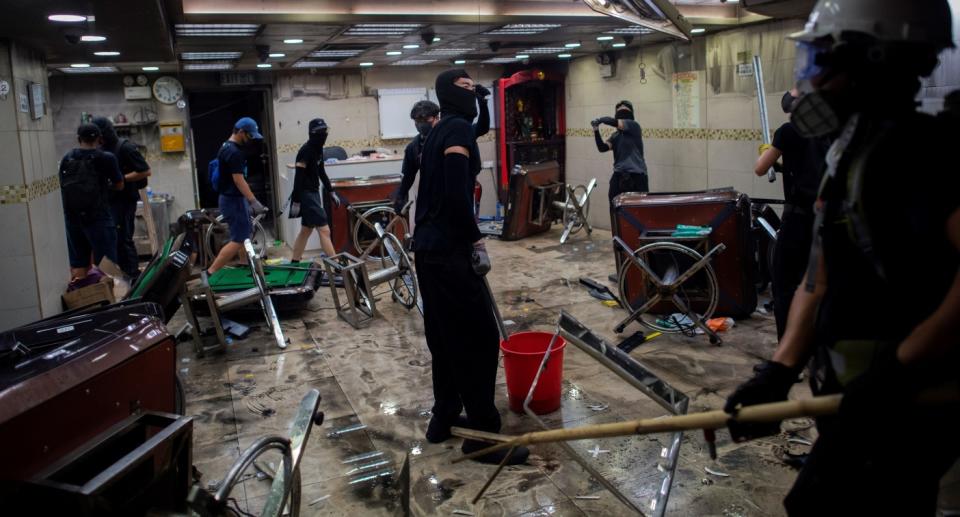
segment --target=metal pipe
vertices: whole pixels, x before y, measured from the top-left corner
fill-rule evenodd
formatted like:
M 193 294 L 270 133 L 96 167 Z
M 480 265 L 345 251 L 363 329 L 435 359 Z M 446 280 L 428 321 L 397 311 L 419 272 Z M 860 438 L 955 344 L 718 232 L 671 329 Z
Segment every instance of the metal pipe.
M 757 89 L 762 136 L 762 140 L 764 144 L 771 144 L 770 131 L 763 77 L 762 63 L 759 55 L 754 55 L 753 60 L 755 81 Z M 767 177 L 769 182 L 776 182 L 776 174 L 772 166 L 767 172 Z

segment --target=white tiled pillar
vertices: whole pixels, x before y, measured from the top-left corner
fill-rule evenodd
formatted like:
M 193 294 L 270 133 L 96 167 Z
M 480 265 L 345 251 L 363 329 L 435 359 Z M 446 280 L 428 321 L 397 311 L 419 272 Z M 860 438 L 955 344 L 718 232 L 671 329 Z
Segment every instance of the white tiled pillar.
M 0 250 L 0 331 L 60 312 L 60 296 L 68 280 L 69 274 L 62 209 L 56 177 L 59 159 L 55 151 L 49 101 L 46 65 L 42 55 L 14 43 L 0 41 L 0 78 L 10 85 L 10 94 L 0 101 L 0 226 L 0 236 L 3 240 Z M 20 95 L 29 95 L 30 83 L 42 84 L 46 104 L 45 115 L 35 120 L 29 112 L 21 112 Z

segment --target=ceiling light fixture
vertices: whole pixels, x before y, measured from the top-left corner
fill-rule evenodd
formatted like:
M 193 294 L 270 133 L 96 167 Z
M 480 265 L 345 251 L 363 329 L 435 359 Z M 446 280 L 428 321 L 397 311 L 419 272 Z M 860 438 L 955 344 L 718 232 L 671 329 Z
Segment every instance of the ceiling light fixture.
M 82 63 L 74 63 L 76 64 L 71 64 L 70 67 L 75 68 L 86 68 L 90 67 L 90 64 Z
M 525 54 L 519 54 L 515 56 L 517 60 L 529 59 L 529 55 Z
M 98 66 L 94 67 L 72 68 L 59 68 L 60 71 L 68 74 L 89 73 L 109 73 L 118 72 L 117 68 L 113 66 Z
M 391 66 L 412 66 L 423 65 L 433 63 L 437 60 L 429 59 L 406 59 L 398 61 L 391 63 Z
M 566 59 L 571 57 L 571 54 L 565 53 L 563 54 L 558 54 L 557 58 Z
M 604 31 L 607 34 L 649 34 L 654 32 L 653 30 L 642 26 L 633 25 L 635 26 L 620 27 L 612 30 Z
M 387 51 L 386 54 L 388 56 L 395 56 L 402 55 L 402 51 Z
M 211 52 L 184 52 L 179 55 L 182 60 L 197 60 L 220 59 L 238 59 L 242 56 L 242 52 L 238 51 L 215 51 Z
M 424 53 L 423 55 L 430 56 L 452 56 L 465 54 L 476 49 L 473 48 L 444 48 L 442 49 L 432 49 Z
M 575 43 L 569 43 L 565 44 L 565 47 L 568 48 L 577 48 L 581 46 L 581 43 L 577 42 Z
M 366 49 L 326 49 L 324 50 L 317 50 L 309 53 L 309 57 L 332 58 L 344 58 L 353 57 L 363 53 Z
M 291 38 L 289 39 L 285 39 L 284 38 L 283 43 L 288 44 L 301 44 L 305 41 L 304 40 L 299 38 Z
M 282 58 L 286 56 L 286 54 L 284 53 L 271 53 L 267 55 L 271 58 Z
M 237 37 L 250 36 L 255 36 L 260 28 L 260 24 L 175 24 L 175 34 L 182 37 L 209 36 Z
M 493 35 L 531 35 L 538 34 L 561 27 L 561 24 L 520 24 L 510 24 L 491 30 L 484 32 L 484 34 Z
M 436 36 L 432 38 L 432 42 L 440 42 L 441 40 L 441 38 Z
M 524 54 L 547 54 L 563 52 L 567 49 L 560 47 L 542 47 L 529 49 L 523 51 Z
M 272 64 L 268 63 L 259 63 L 255 66 L 257 66 L 257 68 L 271 68 L 272 66 Z
M 225 70 L 232 69 L 234 64 L 230 63 L 188 63 L 183 65 L 184 70 L 195 71 Z
M 87 20 L 86 16 L 77 15 L 69 14 L 54 14 L 48 16 L 48 20 L 56 22 L 71 23 L 82 22 Z
M 401 48 L 408 49 L 416 49 L 420 47 L 419 44 L 406 44 Z
M 159 67 L 155 66 L 144 66 L 140 69 L 143 71 L 158 71 L 159 69 Z
M 291 65 L 295 68 L 323 68 L 334 67 L 341 63 L 337 61 L 299 61 Z
M 116 56 L 120 55 L 120 52 L 116 51 L 97 51 L 99 52 L 94 52 L 94 55 L 101 56 Z
M 495 58 L 490 58 L 482 61 L 482 63 L 495 64 L 515 63 L 517 61 L 513 58 L 509 57 L 493 57 Z
M 356 24 L 351 27 L 343 34 L 353 36 L 401 36 L 406 35 L 422 27 L 422 24 L 408 23 L 365 23 L 361 24 Z
M 374 63 L 372 62 L 363 62 L 359 63 L 360 68 L 361 67 L 370 67 L 374 66 Z
M 626 47 L 626 43 L 623 42 L 613 43 L 612 47 L 617 48 L 621 48 Z
M 97 35 L 82 35 L 80 38 L 81 41 L 86 42 L 101 42 L 107 39 L 105 36 Z
M 694 28 L 690 30 L 691 34 L 698 34 L 703 33 L 707 30 L 704 28 Z
M 460 59 L 454 61 L 454 64 L 459 65 L 465 64 L 466 62 L 466 60 Z
M 609 41 L 614 39 L 614 37 L 612 36 L 598 36 L 596 39 L 599 41 Z

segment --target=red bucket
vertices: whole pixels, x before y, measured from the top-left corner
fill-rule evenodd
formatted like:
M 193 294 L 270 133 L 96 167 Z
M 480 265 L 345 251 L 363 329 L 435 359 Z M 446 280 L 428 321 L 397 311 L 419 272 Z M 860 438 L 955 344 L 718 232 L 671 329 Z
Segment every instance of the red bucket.
M 523 415 L 523 404 L 554 334 L 546 332 L 529 331 L 512 334 L 506 341 L 501 341 L 500 348 L 503 352 L 504 366 L 510 410 Z M 557 336 L 552 348 L 549 360 L 539 379 L 530 404 L 531 410 L 538 414 L 545 414 L 557 410 L 561 404 L 561 387 L 565 341 L 562 337 Z

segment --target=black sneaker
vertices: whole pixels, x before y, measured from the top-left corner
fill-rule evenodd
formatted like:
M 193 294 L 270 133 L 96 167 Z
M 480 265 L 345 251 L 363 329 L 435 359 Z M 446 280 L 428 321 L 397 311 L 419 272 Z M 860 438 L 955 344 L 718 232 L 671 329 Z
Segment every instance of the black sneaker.
M 468 422 L 466 418 L 462 416 L 457 417 L 453 424 L 443 424 L 435 415 L 431 417 L 426 433 L 426 438 L 428 442 L 436 444 L 441 443 L 449 439 L 453 436 L 450 431 L 450 428 L 454 426 L 462 427 L 466 427 Z
M 505 465 L 517 465 L 525 463 L 529 455 L 529 448 L 522 446 L 517 446 L 511 453 L 509 449 L 503 449 L 486 454 L 472 459 L 481 463 L 498 465 L 507 457 Z M 493 444 L 473 440 L 465 439 L 461 449 L 464 454 L 469 454 L 489 447 Z

